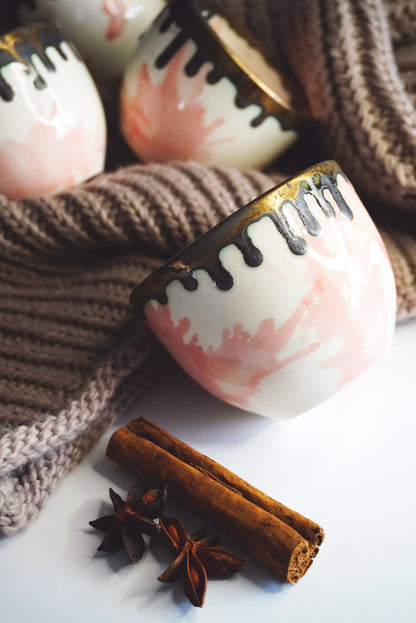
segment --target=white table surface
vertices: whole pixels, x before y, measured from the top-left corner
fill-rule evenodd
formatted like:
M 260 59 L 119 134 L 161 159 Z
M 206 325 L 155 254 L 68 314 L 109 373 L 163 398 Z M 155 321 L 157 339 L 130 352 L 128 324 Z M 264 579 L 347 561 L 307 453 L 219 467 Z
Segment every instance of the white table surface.
M 25 532 L 0 540 L 0 619 L 1 623 L 147 622 L 206 621 L 275 621 L 286 623 L 415 623 L 416 619 L 416 399 L 416 321 L 397 327 L 392 352 L 388 359 L 313 411 L 288 421 L 275 421 L 244 413 L 223 404 L 205 393 L 173 365 L 117 425 L 143 415 L 166 428 L 172 433 L 223 464 L 275 498 L 323 525 L 327 537 L 312 567 L 297 585 L 280 584 L 263 565 L 251 559 L 243 572 L 227 580 L 210 580 L 203 610 L 191 606 L 183 595 L 181 583 L 164 586 L 155 579 L 166 568 L 170 556 L 156 543 L 147 548 L 144 558 L 136 565 L 128 565 L 123 553 L 108 555 L 95 552 L 103 534 L 88 527 L 88 521 L 111 510 L 107 505 L 109 485 L 123 494 L 135 478 L 104 457 L 110 431 L 76 469 L 64 479 L 40 515 Z M 174 508 L 192 531 L 200 522 L 180 509 Z M 222 537 L 221 543 L 241 553 L 233 543 Z

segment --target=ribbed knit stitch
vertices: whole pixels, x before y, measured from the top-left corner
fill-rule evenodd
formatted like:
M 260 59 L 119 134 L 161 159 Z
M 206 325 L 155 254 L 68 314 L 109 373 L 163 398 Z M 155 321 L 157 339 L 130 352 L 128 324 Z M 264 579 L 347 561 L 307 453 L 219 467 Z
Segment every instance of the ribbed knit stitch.
M 398 293 L 398 319 L 416 316 L 416 9 L 413 0 L 287 0 L 227 0 L 233 14 L 243 20 L 266 43 L 272 55 L 285 57 L 300 85 L 314 124 L 306 131 L 298 146 L 267 172 L 242 172 L 220 167 L 209 168 L 193 162 L 125 166 L 56 196 L 14 202 L 0 196 L 0 532 L 10 534 L 25 526 L 38 513 L 60 479 L 83 457 L 103 432 L 143 390 L 163 363 L 163 352 L 127 303 L 131 289 L 160 263 L 245 203 L 267 190 L 286 175 L 327 156 L 336 158 L 355 184 L 382 231 L 394 269 Z M 135 160 L 122 144 L 111 113 L 108 170 Z
M 131 290 L 163 260 L 196 238 L 234 210 L 270 187 L 274 181 L 259 172 L 246 173 L 218 168 L 208 169 L 196 163 L 180 163 L 171 166 L 139 165 L 102 176 L 84 185 L 54 197 L 13 202 L 0 198 L 0 252 L 2 259 L 0 266 L 0 333 L 2 345 L 0 355 L 0 531 L 11 534 L 26 524 L 42 506 L 57 482 L 84 454 L 109 425 L 143 389 L 160 362 L 154 340 L 130 308 L 128 300 Z

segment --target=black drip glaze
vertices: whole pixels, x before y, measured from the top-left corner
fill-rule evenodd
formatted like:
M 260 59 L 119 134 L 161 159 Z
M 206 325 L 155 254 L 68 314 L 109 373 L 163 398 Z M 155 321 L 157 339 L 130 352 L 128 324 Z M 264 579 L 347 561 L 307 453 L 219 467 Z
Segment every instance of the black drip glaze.
M 66 55 L 61 47 L 62 42 L 65 41 L 59 29 L 50 26 L 47 28 L 39 28 L 36 34 L 36 39 L 32 36 L 25 36 L 23 31 L 20 38 L 16 38 L 14 46 L 15 56 L 7 50 L 0 49 L 0 97 L 5 101 L 12 101 L 14 96 L 14 92 L 10 84 L 7 83 L 2 74 L 1 69 L 10 63 L 18 61 L 24 64 L 27 69 L 27 73 L 33 76 L 33 84 L 38 90 L 42 90 L 47 86 L 45 81 L 38 71 L 33 63 L 32 56 L 35 55 L 39 58 L 46 70 L 54 73 L 57 70 L 45 51 L 49 47 L 53 47 L 59 54 L 63 60 L 68 60 Z M 71 48 L 78 58 L 80 57 L 72 45 Z
M 353 213 L 344 200 L 337 187 L 336 180 L 336 174 L 320 173 L 312 176 L 309 181 L 294 182 L 299 185 L 295 200 L 287 199 L 283 200 L 279 210 L 272 210 L 263 213 L 255 220 L 251 220 L 249 225 L 260 220 L 266 216 L 270 218 L 278 231 L 285 239 L 291 252 L 296 255 L 305 255 L 308 250 L 307 241 L 293 230 L 282 211 L 282 205 L 290 205 L 292 210 L 294 209 L 310 235 L 317 236 L 321 233 L 321 226 L 308 207 L 304 197 L 309 194 L 315 197 L 325 218 L 335 218 L 335 212 L 333 207 L 327 200 L 323 194 L 326 189 L 332 193 L 342 215 L 349 220 L 353 220 Z M 198 283 L 194 275 L 195 271 L 201 269 L 208 273 L 216 286 L 221 290 L 229 290 L 233 285 L 233 279 L 230 273 L 225 269 L 220 260 L 219 253 L 213 254 L 206 253 L 212 245 L 212 240 L 205 236 L 200 239 L 195 253 L 209 258 L 199 265 L 197 259 L 191 256 L 192 269 L 186 274 L 182 272 L 177 278 L 186 290 L 193 291 L 197 289 Z M 223 248 L 233 244 L 240 250 L 247 265 L 251 267 L 258 267 L 263 261 L 263 254 L 253 243 L 245 228 L 230 238 Z M 155 298 L 162 304 L 167 304 L 167 297 L 165 287 Z M 238 218 L 236 213 L 228 219 Z M 286 183 L 290 190 L 291 183 Z
M 0 96 L 2 100 L 7 101 L 11 101 L 14 96 L 14 92 L 12 88 L 6 81 L 3 77 L 1 72 L 1 68 L 16 59 L 6 50 L 0 49 Z
M 188 62 L 185 67 L 185 73 L 188 77 L 192 77 L 196 75 L 206 61 L 205 56 L 201 51 L 197 50 L 193 56 Z
M 155 61 L 155 66 L 159 69 L 166 67 L 176 53 L 189 41 L 193 41 L 196 47 L 195 52 L 184 68 L 185 76 L 194 77 L 205 63 L 214 64 L 213 68 L 209 71 L 205 79 L 208 84 L 212 85 L 217 83 L 222 77 L 226 77 L 233 83 L 237 90 L 235 98 L 235 105 L 242 109 L 254 104 L 260 108 L 260 112 L 251 120 L 250 125 L 255 128 L 265 121 L 268 116 L 273 116 L 277 118 L 283 130 L 293 130 L 293 123 L 288 122 L 284 114 L 279 114 L 267 109 L 263 101 L 256 97 L 252 88 L 249 89 L 249 96 L 244 95 L 233 77 L 233 72 L 227 68 L 224 58 L 215 64 L 211 56 L 204 50 L 198 47 L 198 38 L 186 33 L 193 33 L 191 20 L 185 8 L 178 2 L 173 1 L 165 10 L 166 16 L 160 24 L 159 31 L 164 34 L 174 23 L 180 30 L 166 47 L 158 56 Z M 208 19 L 215 12 L 207 8 L 204 12 L 204 18 Z
M 173 40 L 169 44 L 165 49 L 157 58 L 155 62 L 156 67 L 160 69 L 166 66 L 177 52 L 181 49 L 188 39 L 187 35 L 183 32 L 179 32 Z

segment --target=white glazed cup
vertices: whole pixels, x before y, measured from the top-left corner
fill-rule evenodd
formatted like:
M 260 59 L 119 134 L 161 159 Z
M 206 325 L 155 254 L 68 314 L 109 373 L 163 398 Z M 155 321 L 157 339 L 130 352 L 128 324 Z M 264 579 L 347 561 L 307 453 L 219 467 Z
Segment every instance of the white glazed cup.
M 287 418 L 306 411 L 332 395 L 344 385 L 384 358 L 390 348 L 396 316 L 396 292 L 392 269 L 381 237 L 352 186 L 334 161 L 326 161 L 311 168 L 266 193 L 233 214 L 159 268 L 132 292 L 131 304 L 142 312 L 150 329 L 182 367 L 204 388 L 226 402 L 246 410 L 267 416 Z
M 109 85 L 119 78 L 124 70 L 140 36 L 165 5 L 164 0 L 32 0 L 31 7 L 23 5 L 19 12 L 20 20 L 24 23 L 40 20 L 56 20 L 60 25 L 66 37 L 74 43 L 90 69 L 95 79 L 102 85 Z
M 240 168 L 263 167 L 285 151 L 296 140 L 300 118 L 290 105 L 291 97 L 283 84 L 281 76 L 267 61 L 259 49 L 262 45 L 242 34 L 215 7 L 215 12 L 197 9 L 192 0 L 172 0 L 145 34 L 124 74 L 121 91 L 121 127 L 126 140 L 139 157 L 145 161 L 165 162 L 175 160 L 195 159 L 210 164 L 221 164 Z
M 87 69 L 72 44 L 65 39 L 59 29 L 52 25 L 37 24 L 32 26 L 20 28 L 0 37 L 0 192 L 11 198 L 32 197 L 56 192 L 74 185 L 103 171 L 106 143 L 106 128 L 102 104 L 94 83 Z

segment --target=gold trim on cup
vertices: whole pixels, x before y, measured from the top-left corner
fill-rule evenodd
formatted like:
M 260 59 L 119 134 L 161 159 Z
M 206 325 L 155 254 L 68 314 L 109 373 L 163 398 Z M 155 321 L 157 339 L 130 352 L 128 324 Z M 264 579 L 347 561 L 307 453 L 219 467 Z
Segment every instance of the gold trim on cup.
M 36 55 L 48 71 L 55 71 L 55 67 L 45 51 L 47 47 L 54 47 L 63 59 L 68 59 L 61 46 L 64 41 L 79 59 L 80 57 L 74 46 L 66 40 L 58 26 L 51 22 L 36 22 L 30 25 L 19 27 L 0 36 L 0 99 L 7 101 L 12 101 L 14 96 L 13 90 L 2 75 L 2 69 L 14 61 L 24 64 L 33 76 L 33 82 L 35 87 L 40 90 L 47 86 L 32 61 L 32 55 Z
M 189 76 L 194 76 L 205 62 L 214 62 L 214 67 L 207 75 L 207 82 L 213 84 L 226 76 L 235 86 L 237 90 L 236 106 L 243 108 L 251 104 L 258 104 L 263 111 L 251 122 L 254 126 L 258 125 L 268 116 L 276 117 L 284 129 L 292 129 L 302 124 L 302 117 L 292 106 L 289 100 L 285 100 L 273 90 L 228 47 L 209 24 L 208 19 L 216 14 L 225 19 L 236 32 L 248 40 L 250 44 L 261 53 L 265 61 L 281 78 L 286 78 L 280 67 L 273 67 L 268 58 L 264 55 L 262 43 L 257 41 L 253 35 L 248 36 L 244 28 L 234 25 L 232 20 L 220 6 L 214 5 L 209 9 L 205 8 L 199 9 L 193 0 L 172 0 L 158 19 L 165 15 L 160 28 L 161 32 L 166 31 L 174 22 L 180 30 L 156 60 L 156 67 L 164 68 L 177 51 L 189 40 L 193 41 L 197 49 L 185 68 L 185 73 Z
M 235 212 L 185 248 L 160 267 L 135 288 L 130 297 L 131 304 L 138 310 L 142 310 L 148 300 L 153 298 L 166 303 L 166 288 L 171 281 L 179 279 L 188 290 L 196 289 L 197 285 L 192 273 L 199 269 L 204 269 L 210 274 L 217 287 L 225 290 L 231 287 L 229 276 L 220 263 L 219 256 L 221 249 L 230 244 L 234 244 L 240 249 L 247 264 L 254 267 L 261 264 L 262 258 L 260 253 L 253 245 L 247 233 L 248 226 L 265 215 L 270 216 L 278 230 L 285 239 L 291 252 L 297 255 L 307 254 L 307 242 L 292 230 L 281 210 L 283 205 L 289 203 L 294 207 L 308 233 L 315 236 L 320 234 L 320 225 L 310 211 L 304 199 L 304 194 L 313 194 L 327 217 L 334 217 L 335 213 L 332 205 L 325 196 L 325 190 L 329 190 L 344 216 L 351 220 L 354 216 L 337 188 L 336 179 L 338 174 L 343 174 L 337 162 L 328 160 L 309 168 L 273 188 Z

